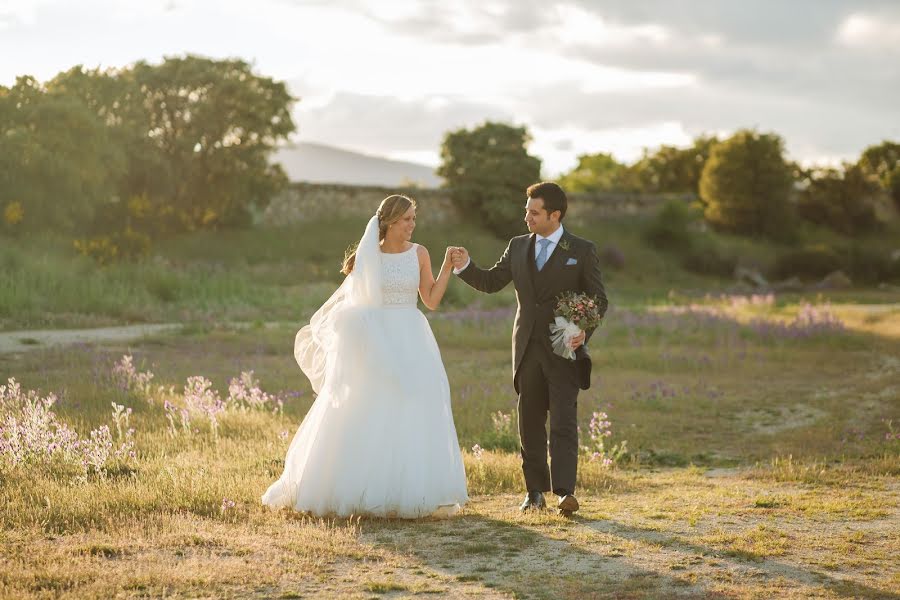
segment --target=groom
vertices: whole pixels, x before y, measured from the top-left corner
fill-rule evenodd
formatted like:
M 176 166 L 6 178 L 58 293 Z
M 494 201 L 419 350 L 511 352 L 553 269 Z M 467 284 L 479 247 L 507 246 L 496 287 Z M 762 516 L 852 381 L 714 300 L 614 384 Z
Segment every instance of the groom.
M 513 238 L 499 260 L 489 269 L 481 269 L 470 258 L 465 248 L 457 247 L 451 253 L 455 273 L 470 286 L 482 292 L 495 293 L 513 281 L 518 304 L 513 329 L 513 382 L 518 395 L 518 408 L 522 463 L 527 495 L 521 506 L 522 511 L 546 508 L 543 492 L 552 491 L 558 498 L 558 509 L 561 514 L 570 515 L 579 509 L 579 504 L 574 496 L 578 454 L 577 415 L 577 397 L 579 389 L 588 389 L 590 385 L 591 361 L 586 345 L 593 331 L 583 332 L 572 341 L 577 358 L 573 361 L 557 356 L 551 349 L 549 326 L 553 320 L 558 295 L 569 290 L 597 297 L 601 315 L 605 313 L 608 303 L 602 282 L 597 252 L 594 243 L 575 236 L 561 225 L 567 209 L 567 197 L 561 187 L 551 181 L 530 185 L 526 191 L 525 222 L 531 234 Z M 552 464 L 548 467 L 546 423 L 548 412 L 550 417 L 549 449 Z

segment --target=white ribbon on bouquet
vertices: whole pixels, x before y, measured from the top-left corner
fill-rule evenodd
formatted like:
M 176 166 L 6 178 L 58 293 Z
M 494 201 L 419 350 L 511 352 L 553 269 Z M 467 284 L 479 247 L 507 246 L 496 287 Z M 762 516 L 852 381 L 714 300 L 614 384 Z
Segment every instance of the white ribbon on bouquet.
M 571 360 L 575 360 L 575 352 L 571 347 L 571 343 L 573 339 L 582 333 L 582 330 L 575 324 L 560 316 L 556 316 L 554 322 L 549 325 L 551 343 L 554 353 L 564 358 Z

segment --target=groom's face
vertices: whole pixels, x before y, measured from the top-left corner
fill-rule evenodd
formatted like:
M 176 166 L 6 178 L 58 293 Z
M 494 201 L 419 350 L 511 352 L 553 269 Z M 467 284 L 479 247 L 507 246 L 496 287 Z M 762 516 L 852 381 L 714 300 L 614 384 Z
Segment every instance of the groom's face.
M 538 235 L 545 236 L 556 230 L 559 225 L 559 211 L 555 211 L 550 215 L 544 207 L 544 202 L 542 198 L 528 198 L 525 213 L 525 222 L 529 231 Z

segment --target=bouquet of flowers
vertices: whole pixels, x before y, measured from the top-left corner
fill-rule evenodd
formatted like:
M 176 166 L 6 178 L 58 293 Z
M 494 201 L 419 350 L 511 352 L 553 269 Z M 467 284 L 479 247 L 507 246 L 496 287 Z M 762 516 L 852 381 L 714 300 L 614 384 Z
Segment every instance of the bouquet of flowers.
M 551 343 L 554 353 L 567 359 L 575 360 L 575 352 L 571 348 L 571 341 L 583 331 L 597 327 L 601 321 L 601 316 L 599 312 L 599 302 L 594 298 L 584 293 L 566 292 L 558 297 L 558 302 L 555 311 L 555 321 L 549 325 L 550 331 Z

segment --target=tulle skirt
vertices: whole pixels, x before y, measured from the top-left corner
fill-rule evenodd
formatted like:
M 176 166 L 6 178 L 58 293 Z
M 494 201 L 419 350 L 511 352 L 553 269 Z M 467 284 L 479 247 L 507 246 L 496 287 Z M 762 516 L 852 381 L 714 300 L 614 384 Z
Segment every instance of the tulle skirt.
M 375 308 L 360 307 L 343 310 L 335 321 L 321 390 L 290 444 L 283 474 L 262 496 L 262 502 L 272 507 L 287 507 L 321 516 L 364 515 L 407 518 L 454 515 L 468 499 L 464 466 L 451 410 L 449 385 L 439 350 L 427 319 L 415 306 Z

